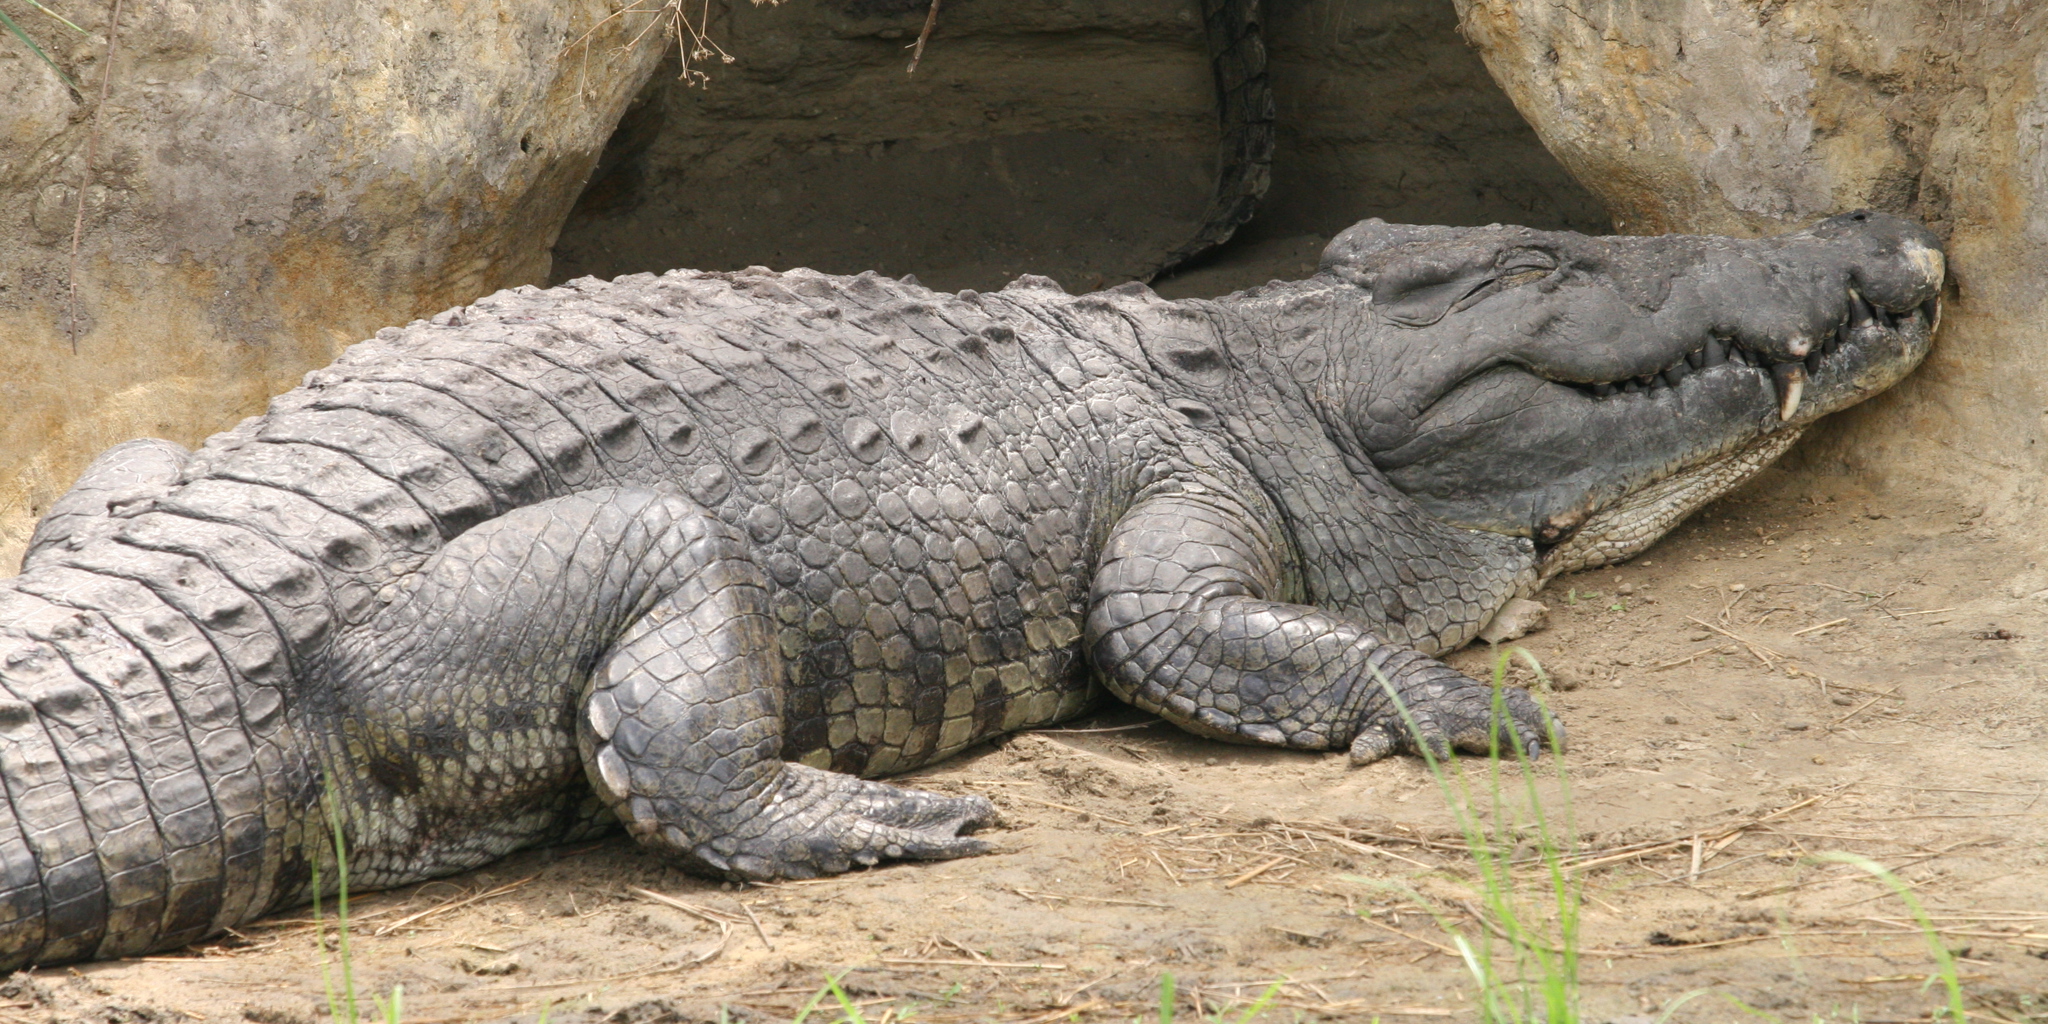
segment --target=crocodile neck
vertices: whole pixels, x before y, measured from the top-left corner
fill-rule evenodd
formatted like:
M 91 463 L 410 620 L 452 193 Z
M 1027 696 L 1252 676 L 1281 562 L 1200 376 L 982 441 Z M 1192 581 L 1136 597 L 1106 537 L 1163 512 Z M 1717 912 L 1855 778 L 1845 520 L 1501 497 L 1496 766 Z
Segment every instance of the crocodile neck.
M 1222 354 L 1220 371 L 1183 369 L 1203 360 L 1157 353 L 1158 343 L 1148 346 L 1159 387 L 1170 401 L 1196 401 L 1211 408 L 1233 454 L 1253 474 L 1280 510 L 1298 558 L 1303 600 L 1353 615 L 1427 654 L 1456 647 L 1470 640 L 1503 603 L 1535 587 L 1535 552 L 1528 540 L 1451 527 L 1428 515 L 1394 487 L 1357 451 L 1348 428 L 1331 420 L 1350 396 L 1329 391 L 1328 382 L 1339 375 L 1358 380 L 1359 367 L 1342 365 L 1364 348 L 1341 340 L 1372 329 L 1364 293 L 1322 279 L 1274 284 L 1207 302 L 1186 303 L 1210 320 L 1209 343 Z M 1161 339 L 1186 350 L 1188 337 Z

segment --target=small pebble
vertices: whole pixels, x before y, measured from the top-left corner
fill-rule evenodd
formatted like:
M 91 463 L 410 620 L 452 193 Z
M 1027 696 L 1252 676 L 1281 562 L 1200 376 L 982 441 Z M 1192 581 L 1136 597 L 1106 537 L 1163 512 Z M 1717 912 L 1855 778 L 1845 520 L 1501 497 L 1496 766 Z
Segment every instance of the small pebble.
M 1810 724 L 1804 721 L 1793 720 L 1784 722 L 1782 727 L 1788 731 L 1805 731 L 1810 728 Z
M 1636 592 L 1634 586 L 1626 582 L 1622 582 L 1616 589 L 1616 593 L 1620 596 L 1631 596 Z
M 1216 766 L 1219 762 L 1217 758 L 1213 757 L 1209 757 L 1204 759 L 1204 764 L 1207 766 Z
M 1738 583 L 1734 583 L 1727 586 L 1730 592 L 1744 592 L 1747 588 L 1746 584 Z
M 1849 706 L 1855 703 L 1854 698 L 1846 695 L 1835 695 L 1831 697 L 1832 703 L 1841 706 Z
M 1811 758 L 1813 764 L 1822 765 L 1828 763 L 1824 756 L 1816 755 Z
M 1690 636 L 1690 642 L 1702 642 L 1712 638 L 1712 634 L 1701 632 Z
M 1665 725 L 1675 725 L 1679 724 L 1679 720 L 1676 716 L 1670 715 L 1665 715 L 1662 720 Z
M 502 976 L 517 972 L 521 966 L 517 953 L 495 958 L 476 958 L 464 957 L 459 962 L 459 966 L 467 973 L 480 976 Z
M 1715 715 L 1718 720 L 1727 721 L 1734 721 L 1739 718 L 1735 713 L 1729 712 L 1722 712 Z

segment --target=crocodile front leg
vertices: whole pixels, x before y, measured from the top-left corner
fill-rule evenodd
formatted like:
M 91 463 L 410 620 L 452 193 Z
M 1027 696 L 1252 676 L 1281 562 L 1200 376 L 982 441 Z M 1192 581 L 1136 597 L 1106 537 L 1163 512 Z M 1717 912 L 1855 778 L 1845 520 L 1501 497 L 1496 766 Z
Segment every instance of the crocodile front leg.
M 1511 746 L 1501 727 L 1512 725 L 1525 751 L 1539 751 L 1554 725 L 1522 690 L 1508 690 L 1503 697 L 1509 721 L 1497 720 L 1493 689 L 1423 654 L 1378 640 L 1364 624 L 1315 607 L 1271 599 L 1284 591 L 1282 547 L 1242 504 L 1224 495 L 1196 491 L 1155 494 L 1136 505 L 1113 529 L 1095 576 L 1086 636 L 1093 661 L 1116 696 L 1202 735 L 1309 750 L 1348 747 L 1355 764 L 1426 745 L 1436 754 L 1454 748 L 1479 753 Z

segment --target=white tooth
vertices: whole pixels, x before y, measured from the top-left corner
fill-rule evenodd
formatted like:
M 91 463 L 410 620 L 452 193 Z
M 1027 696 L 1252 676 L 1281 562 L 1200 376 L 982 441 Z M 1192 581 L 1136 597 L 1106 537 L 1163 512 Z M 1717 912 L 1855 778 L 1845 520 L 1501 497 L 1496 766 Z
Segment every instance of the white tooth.
M 1774 366 L 1772 376 L 1780 401 L 1781 420 L 1789 421 L 1796 412 L 1802 398 L 1806 375 L 1803 364 L 1787 363 Z

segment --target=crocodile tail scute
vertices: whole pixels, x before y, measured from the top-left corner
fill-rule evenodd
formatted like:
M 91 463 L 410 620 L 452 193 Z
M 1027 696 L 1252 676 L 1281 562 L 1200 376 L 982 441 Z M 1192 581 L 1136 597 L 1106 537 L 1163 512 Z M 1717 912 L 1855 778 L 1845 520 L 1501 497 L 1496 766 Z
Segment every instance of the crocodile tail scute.
M 277 800 L 266 798 L 265 757 L 252 742 L 246 693 L 237 693 L 224 662 L 193 622 L 135 581 L 103 577 L 71 567 L 46 566 L 0 584 L 0 970 L 124 956 L 191 943 L 264 911 L 273 898 L 279 858 Z

